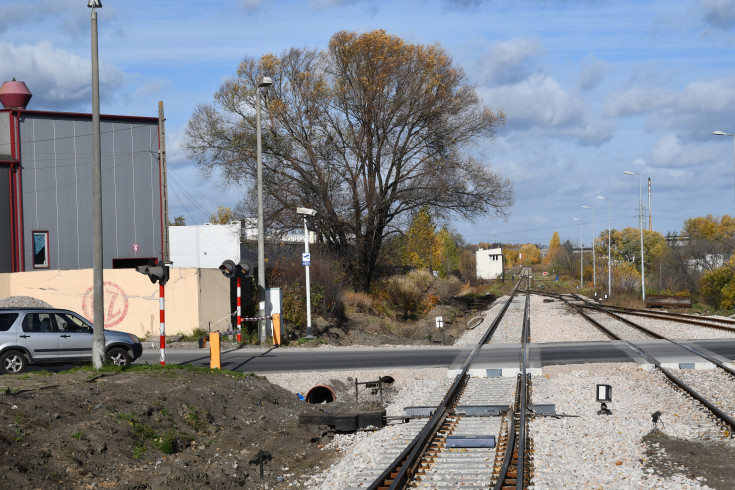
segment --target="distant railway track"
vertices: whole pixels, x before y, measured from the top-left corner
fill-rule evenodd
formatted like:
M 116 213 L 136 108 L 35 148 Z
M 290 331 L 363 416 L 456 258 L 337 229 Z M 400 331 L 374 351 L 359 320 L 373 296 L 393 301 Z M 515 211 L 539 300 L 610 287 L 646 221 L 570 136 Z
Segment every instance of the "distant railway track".
M 729 331 L 735 331 L 735 326 L 731 327 L 726 325 L 735 325 L 735 320 L 724 318 L 716 318 L 661 311 L 651 311 L 607 305 L 606 310 L 619 313 L 643 317 L 674 321 L 694 325 Z M 589 301 L 585 301 L 585 306 L 590 308 Z M 598 306 L 594 302 L 593 306 Z
M 528 278 L 524 274 L 482 338 L 467 357 L 453 383 L 422 429 L 400 454 L 376 479 L 368 488 L 375 489 L 401 489 L 410 487 L 453 488 L 461 481 L 463 488 L 526 488 L 532 477 L 531 451 L 532 441 L 528 431 L 528 408 L 530 397 L 530 376 L 526 372 L 528 344 L 530 340 L 530 288 Z M 523 282 L 526 286 L 519 372 L 512 400 L 504 407 L 495 405 L 502 417 L 498 425 L 497 418 L 474 417 L 469 413 L 493 410 L 486 402 L 494 394 L 480 390 L 472 398 L 469 371 L 479 351 L 492 337 L 521 287 Z M 494 434 L 500 434 L 493 452 L 489 447 Z M 481 446 L 476 452 L 471 446 Z
M 731 434 L 735 431 L 735 406 L 731 409 L 729 413 L 718 406 L 723 400 L 713 400 L 703 395 L 696 389 L 669 370 L 655 357 L 626 339 L 613 332 L 610 326 L 605 326 L 586 312 L 590 311 L 602 313 L 635 330 L 656 339 L 668 341 L 679 346 L 713 364 L 727 376 L 721 378 L 721 383 L 730 383 L 731 387 L 727 393 L 732 393 L 735 389 L 735 371 L 714 357 L 704 352 L 679 341 L 668 338 L 626 318 L 619 313 L 620 309 L 602 305 L 575 294 L 562 294 L 534 291 L 534 293 L 559 299 L 572 308 L 589 322 L 610 338 L 623 342 L 663 373 L 670 382 L 699 403 L 717 420 L 720 428 Z M 663 315 L 659 314 L 649 315 L 643 315 L 644 312 L 632 312 L 628 309 L 624 309 L 624 314 L 631 314 L 639 313 L 639 316 L 692 324 L 689 318 L 680 318 L 681 315 Z M 711 328 L 719 328 L 706 322 L 693 323 L 693 324 Z

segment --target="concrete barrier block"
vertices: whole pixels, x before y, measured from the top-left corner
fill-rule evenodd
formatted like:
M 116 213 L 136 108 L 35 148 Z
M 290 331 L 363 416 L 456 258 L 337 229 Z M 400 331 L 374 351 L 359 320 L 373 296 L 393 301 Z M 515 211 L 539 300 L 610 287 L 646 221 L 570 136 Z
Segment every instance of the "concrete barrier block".
M 716 364 L 709 362 L 695 362 L 694 365 L 694 369 L 697 370 L 711 370 L 716 368 Z
M 675 362 L 669 362 L 665 363 L 660 363 L 661 367 L 668 370 L 679 370 L 680 368 L 679 363 Z

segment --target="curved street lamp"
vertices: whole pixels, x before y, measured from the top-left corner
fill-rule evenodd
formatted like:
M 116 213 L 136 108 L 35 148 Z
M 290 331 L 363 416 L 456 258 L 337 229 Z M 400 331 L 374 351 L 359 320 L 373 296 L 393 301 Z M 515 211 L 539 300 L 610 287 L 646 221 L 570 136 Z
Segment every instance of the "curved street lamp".
M 583 286 L 583 219 L 574 217 L 573 220 L 580 222 L 580 290 Z
M 640 174 L 629 171 L 622 172 L 627 175 L 639 175 L 639 214 L 640 236 L 641 260 L 641 273 L 642 279 L 641 283 L 642 287 L 642 300 L 645 301 L 645 275 L 644 258 L 643 235 L 643 227 L 642 204 L 642 180 Z
M 593 284 L 596 288 L 596 270 L 595 253 L 595 249 L 594 242 L 595 244 L 594 221 L 594 210 L 591 206 L 583 205 L 581 207 L 586 209 L 590 209 L 592 212 L 592 243 L 593 265 Z
M 712 135 L 725 136 L 733 136 L 734 138 L 734 144 L 735 142 L 735 134 L 726 133 L 722 131 L 713 131 Z M 734 193 L 735 191 L 735 186 L 734 188 Z
M 603 196 L 596 196 L 596 198 L 608 201 L 608 215 L 609 219 L 608 230 L 608 298 L 612 297 L 611 296 L 611 277 L 612 273 L 611 266 L 611 213 L 610 199 Z

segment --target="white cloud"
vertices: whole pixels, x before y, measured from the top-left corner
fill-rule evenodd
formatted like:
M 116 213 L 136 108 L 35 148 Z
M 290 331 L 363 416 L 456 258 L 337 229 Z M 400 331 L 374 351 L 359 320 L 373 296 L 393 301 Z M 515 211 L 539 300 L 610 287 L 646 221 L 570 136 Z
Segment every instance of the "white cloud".
M 633 87 L 613 95 L 606 103 L 603 113 L 608 117 L 625 117 L 642 116 L 647 117 L 646 126 L 648 130 L 673 130 L 679 132 L 678 137 L 682 139 L 706 139 L 717 124 L 730 124 L 732 114 L 735 110 L 735 94 L 731 88 L 735 82 L 735 76 L 721 79 L 694 81 L 677 90 L 659 86 Z
M 657 108 L 664 107 L 671 97 L 668 91 L 660 87 L 633 87 L 621 92 L 615 94 L 606 102 L 603 113 L 606 117 L 618 117 L 633 116 L 643 114 Z
M 264 0 L 241 0 L 241 4 L 246 11 L 250 11 L 258 9 L 264 2 Z
M 72 6 L 82 9 L 87 6 L 74 0 L 37 0 L 33 2 L 17 2 L 0 6 L 0 32 L 3 32 L 10 27 L 20 24 L 35 23 L 47 18 L 55 18 L 71 10 Z
M 16 45 L 0 41 L 0 59 L 4 60 L 0 68 L 0 78 L 8 80 L 13 77 L 26 83 L 33 95 L 29 108 L 52 110 L 66 109 L 83 104 L 89 104 L 91 100 L 91 61 L 63 50 L 54 48 L 50 42 L 41 41 L 35 45 Z M 103 64 L 100 68 L 100 78 L 101 92 L 113 93 L 123 82 L 124 76 L 116 67 Z
M 720 153 L 712 146 L 705 146 L 701 145 L 684 143 L 675 135 L 671 134 L 667 134 L 657 140 L 653 145 L 650 152 L 650 166 L 655 168 L 678 169 L 702 165 L 721 158 Z
M 483 76 L 489 85 L 499 85 L 516 83 L 532 75 L 533 69 L 533 59 L 545 52 L 542 44 L 535 40 L 516 37 L 509 40 L 495 44 L 482 61 Z
M 548 136 L 555 137 L 570 137 L 583 145 L 599 145 L 610 138 L 614 129 L 614 125 L 591 115 L 589 104 L 577 94 L 568 92 L 551 76 L 536 74 L 517 84 L 478 90 L 485 101 L 492 107 L 502 108 L 507 113 L 507 124 L 509 129 L 527 130 L 533 128 Z
M 731 30 L 735 25 L 735 0 L 699 0 L 695 7 L 701 14 L 702 20 L 709 26 L 722 30 Z
M 585 92 L 591 90 L 597 86 L 611 69 L 611 64 L 607 62 L 599 60 L 593 55 L 590 55 L 582 60 L 582 67 L 578 81 L 578 86 L 580 90 Z

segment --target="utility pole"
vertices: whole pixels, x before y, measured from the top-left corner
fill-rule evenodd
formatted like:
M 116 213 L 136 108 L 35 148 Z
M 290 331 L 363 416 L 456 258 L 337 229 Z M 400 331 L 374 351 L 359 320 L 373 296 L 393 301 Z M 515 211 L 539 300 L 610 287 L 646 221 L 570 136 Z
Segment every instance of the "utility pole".
M 92 91 L 92 119 L 93 141 L 93 297 L 94 323 L 92 353 L 93 365 L 95 369 L 101 369 L 104 362 L 104 349 L 105 345 L 104 326 L 103 246 L 102 188 L 101 179 L 101 149 L 98 51 L 97 13 L 95 7 L 101 7 L 101 2 L 90 0 L 87 6 L 91 8 Z

